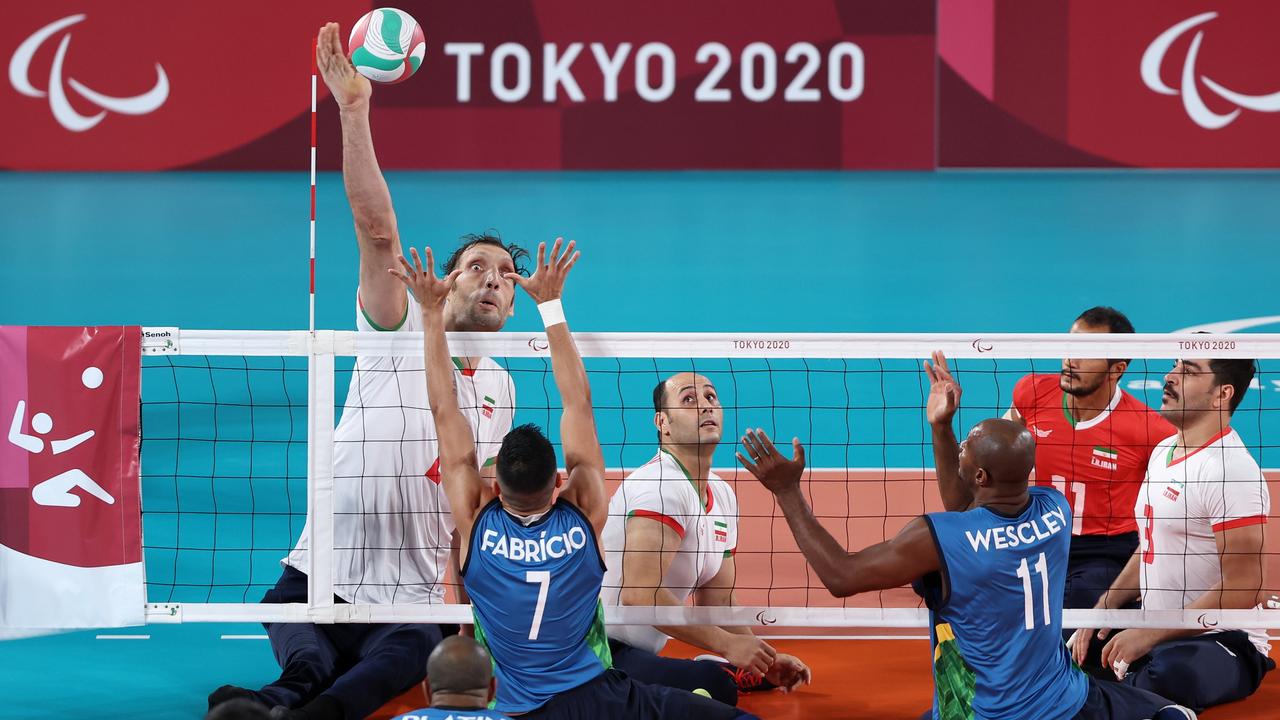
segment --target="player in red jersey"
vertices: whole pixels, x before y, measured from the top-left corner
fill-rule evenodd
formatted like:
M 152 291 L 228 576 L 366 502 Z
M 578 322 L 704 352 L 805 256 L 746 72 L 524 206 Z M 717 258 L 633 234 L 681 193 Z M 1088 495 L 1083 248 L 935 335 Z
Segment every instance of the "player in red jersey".
M 1006 416 L 1027 426 L 1036 438 L 1035 485 L 1054 486 L 1066 495 L 1073 509 L 1072 539 L 1064 601 L 1065 608 L 1091 608 L 1120 572 L 1139 543 L 1132 509 L 1153 448 L 1161 441 L 1175 434 L 1176 430 L 1153 409 L 1118 387 L 1129 361 L 1122 359 L 1064 359 L 1058 375 L 1034 374 L 1023 377 L 1014 387 L 1012 408 Z M 1073 333 L 1134 333 L 1134 327 L 1124 314 L 1110 307 L 1092 307 L 1080 315 L 1069 329 Z

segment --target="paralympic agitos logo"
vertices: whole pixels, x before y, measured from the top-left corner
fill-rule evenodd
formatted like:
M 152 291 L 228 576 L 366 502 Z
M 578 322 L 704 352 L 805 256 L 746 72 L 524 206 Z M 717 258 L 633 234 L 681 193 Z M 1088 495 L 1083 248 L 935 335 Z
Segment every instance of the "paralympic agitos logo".
M 1233 91 L 1211 78 L 1198 73 L 1196 64 L 1205 30 L 1198 30 L 1192 40 L 1182 64 L 1179 87 L 1175 89 L 1164 82 L 1160 75 L 1161 66 L 1170 48 L 1179 37 L 1191 30 L 1217 17 L 1218 12 L 1205 12 L 1177 23 L 1157 36 L 1145 50 L 1140 63 L 1140 72 L 1143 82 L 1150 90 L 1165 95 L 1180 96 L 1185 110 L 1190 118 L 1201 127 L 1212 130 L 1220 129 L 1232 123 L 1244 109 L 1265 113 L 1280 112 L 1280 91 L 1264 95 L 1250 95 Z M 1201 83 L 1219 97 L 1235 105 L 1235 109 L 1227 113 L 1217 113 L 1206 105 L 1198 89 Z
M 153 87 L 144 94 L 126 97 L 116 97 L 103 94 L 88 87 L 71 77 L 65 79 L 65 85 L 86 101 L 98 106 L 101 112 L 91 115 L 83 115 L 72 106 L 68 99 L 64 85 L 64 65 L 71 38 L 70 31 L 63 34 L 55 52 L 48 82 L 47 90 L 40 90 L 33 84 L 29 73 L 32 60 L 45 41 L 59 32 L 86 19 L 86 14 L 75 14 L 48 24 L 36 31 L 21 43 L 10 60 L 8 71 L 10 84 L 21 94 L 33 98 L 48 97 L 50 108 L 55 119 L 62 127 L 74 132 L 84 132 L 94 127 L 106 117 L 108 111 L 128 115 L 143 115 L 157 110 L 169 96 L 169 86 L 167 75 L 159 63 L 155 64 L 157 78 Z

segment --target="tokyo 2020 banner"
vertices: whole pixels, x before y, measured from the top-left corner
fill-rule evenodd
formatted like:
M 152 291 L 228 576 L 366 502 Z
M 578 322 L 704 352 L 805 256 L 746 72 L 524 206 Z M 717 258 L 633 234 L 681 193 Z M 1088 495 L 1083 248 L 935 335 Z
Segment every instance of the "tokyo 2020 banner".
M 322 22 L 338 21 L 344 37 L 358 17 L 385 2 L 411 13 L 426 30 L 423 67 L 406 83 L 376 86 L 371 121 L 382 164 L 387 169 L 931 169 L 937 167 L 1277 167 L 1280 162 L 1280 47 L 1270 39 L 1280 27 L 1280 3 L 1267 0 L 666 0 L 628 4 L 587 0 L 281 0 L 277 2 L 172 3 L 154 0 L 7 2 L 0 30 L 0 57 L 8 69 L 0 84 L 0 168 L 66 170 L 247 169 L 306 170 L 310 161 L 311 41 Z M 319 84 L 318 154 L 321 169 L 339 168 L 341 147 L 336 107 Z
M 1009 0 L 941 0 L 939 4 L 939 164 L 954 167 L 1280 167 L 1280 42 L 1280 3 L 1273 0 L 1076 0 L 1056 2 Z
M 935 0 L 694 0 L 606 3 L 589 0 L 395 0 L 425 28 L 427 49 L 421 70 L 406 83 L 376 86 L 371 121 L 384 168 L 576 169 L 615 168 L 929 168 L 934 166 Z M 108 3 L 50 0 L 9 7 L 0 30 L 0 50 L 9 60 L 8 81 L 0 90 L 3 167 L 22 169 L 306 168 L 309 149 L 311 39 L 325 20 L 340 21 L 344 41 L 352 23 L 378 3 L 329 0 L 282 2 L 177 3 L 143 0 Z M 338 168 L 341 151 L 337 112 L 321 85 L 319 152 L 321 168 Z

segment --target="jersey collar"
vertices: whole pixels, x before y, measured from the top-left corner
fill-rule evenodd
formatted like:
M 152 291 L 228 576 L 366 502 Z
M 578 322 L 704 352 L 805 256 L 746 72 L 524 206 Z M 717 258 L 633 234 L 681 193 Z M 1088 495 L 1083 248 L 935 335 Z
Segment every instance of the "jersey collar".
M 1166 467 L 1171 467 L 1184 461 L 1197 453 L 1218 442 L 1232 432 L 1232 428 L 1228 425 L 1218 434 L 1213 437 L 1204 444 L 1179 458 L 1174 459 L 1174 453 L 1178 445 L 1176 437 L 1174 442 L 1170 447 L 1166 456 Z
M 1077 421 L 1070 412 L 1067 398 L 1069 394 L 1065 391 L 1062 392 L 1062 406 L 1064 415 L 1069 424 L 1077 431 L 1082 431 L 1093 427 L 1105 420 L 1118 405 L 1122 394 L 1119 384 L 1117 384 L 1116 389 L 1106 409 L 1094 418 L 1086 421 Z
M 471 368 L 467 367 L 462 358 L 457 357 L 453 357 L 452 360 L 457 370 L 459 370 L 463 376 L 470 377 L 474 376 L 476 373 L 476 368 Z
M 676 456 L 663 448 L 659 448 L 660 455 L 664 455 L 679 468 L 686 480 L 690 482 L 697 494 L 698 492 L 697 484 L 693 479 L 690 472 L 680 461 Z M 704 504 L 704 512 L 709 514 L 714 506 L 714 497 L 711 490 L 710 481 L 706 485 Z

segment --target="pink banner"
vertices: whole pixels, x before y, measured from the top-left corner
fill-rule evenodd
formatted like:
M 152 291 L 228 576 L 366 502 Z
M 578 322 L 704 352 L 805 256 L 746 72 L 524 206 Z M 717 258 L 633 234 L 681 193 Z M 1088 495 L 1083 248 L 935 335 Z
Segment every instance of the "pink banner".
M 1280 4 L 1270 0 L 1207 2 L 1203 0 L 1075 0 L 1053 3 L 1016 0 L 939 0 L 939 158 L 941 167 L 1016 167 L 1109 166 L 1195 168 L 1204 167 L 1259 168 L 1280 166 L 1280 47 L 1273 38 L 1280 23 Z
M 762 0 L 659 0 L 601 5 L 593 0 L 403 0 L 395 5 L 417 19 L 425 31 L 426 54 L 418 74 L 402 83 L 375 86 L 371 121 L 382 167 L 390 169 L 932 168 L 934 163 L 935 0 L 808 0 L 797 4 Z M 307 169 L 310 145 L 311 42 L 323 21 L 339 22 L 344 44 L 353 22 L 378 3 L 356 0 L 202 3 L 131 0 L 89 5 L 71 0 L 10 3 L 0 27 L 0 57 L 9 61 L 8 83 L 0 79 L 0 136 L 23 140 L 0 144 L 0 168 L 78 170 L 243 169 Z M 321 169 L 338 167 L 342 154 L 337 109 L 320 82 L 319 160 Z
M 140 330 L 136 327 L 70 328 L 0 326 L 0 407 L 7 432 L 0 444 L 0 627 L 39 628 L 102 626 L 141 622 L 144 598 L 141 556 L 141 521 L 139 468 Z

